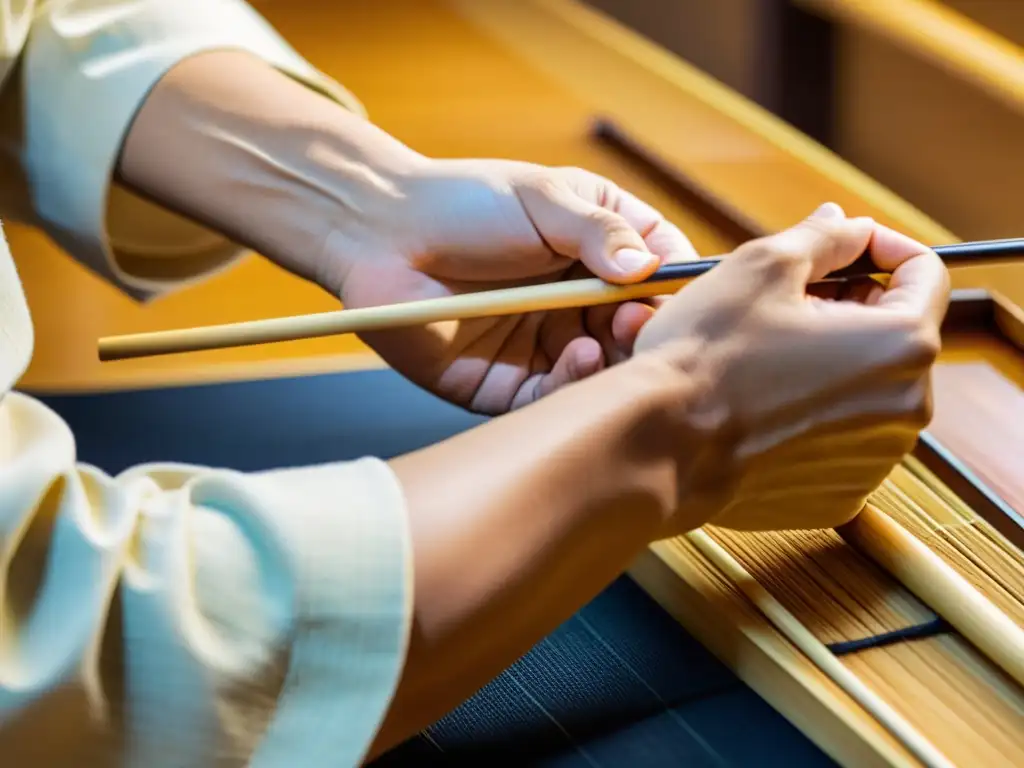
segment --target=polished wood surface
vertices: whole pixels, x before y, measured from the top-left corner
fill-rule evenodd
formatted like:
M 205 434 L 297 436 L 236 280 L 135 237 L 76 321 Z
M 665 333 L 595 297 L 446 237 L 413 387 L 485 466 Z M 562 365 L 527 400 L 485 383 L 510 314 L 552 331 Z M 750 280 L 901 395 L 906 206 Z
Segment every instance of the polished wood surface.
M 955 589 L 935 599 L 936 582 L 928 570 L 961 585 L 965 579 L 987 602 L 975 600 L 977 609 L 1019 637 L 1024 625 L 1024 556 L 918 463 L 909 458 L 870 498 L 882 513 L 859 520 L 860 529 L 747 533 L 705 526 L 702 530 L 739 562 L 750 577 L 720 566 L 690 534 L 656 543 L 631 571 L 643 588 L 842 766 L 922 766 L 855 699 L 775 621 L 779 606 L 841 659 L 842 665 L 877 694 L 955 766 L 1014 767 L 1024 762 L 1024 688 L 1009 678 L 989 656 L 987 646 L 1005 639 L 1002 635 L 974 644 L 964 637 L 982 631 L 956 597 L 972 590 Z M 996 651 L 1007 665 L 1020 672 L 1021 646 L 1017 640 Z M 935 612 L 949 614 L 961 632 L 934 625 Z M 890 644 L 873 642 L 887 633 L 917 636 Z M 759 611 L 767 592 L 774 607 Z M 856 644 L 858 651 L 836 649 L 836 645 Z
M 869 214 L 931 243 L 951 242 L 958 238 L 872 180 L 699 71 L 602 16 L 568 0 L 383 0 L 373 3 L 341 3 L 324 0 L 257 1 L 254 5 L 315 64 L 360 95 L 375 122 L 421 151 L 434 156 L 499 156 L 551 164 L 584 166 L 609 177 L 658 206 L 688 233 L 700 252 L 711 255 L 733 245 L 624 158 L 588 139 L 589 124 L 597 114 L 611 117 L 642 142 L 771 231 L 792 224 L 824 200 L 836 200 L 852 214 Z M 354 337 L 321 339 L 145 360 L 99 363 L 95 343 L 100 336 L 241 321 L 337 309 L 335 300 L 254 256 L 209 281 L 145 305 L 135 303 L 80 268 L 35 233 L 13 226 L 10 236 L 36 325 L 36 353 L 22 386 L 39 390 L 78 390 L 271 375 L 380 365 Z
M 990 364 L 979 362 L 940 366 L 936 372 L 936 416 L 929 430 L 1016 511 L 1024 515 L 1024 387 L 1003 376 Z
M 725 82 L 812 131 L 839 154 L 968 240 L 1016 236 L 1020 231 L 1018 180 L 1024 170 L 1024 144 L 1020 143 L 1024 28 L 1024 4 L 1015 0 L 769 0 L 763 2 L 709 3 L 704 0 L 636 0 L 587 0 L 668 45 Z M 1010 267 L 958 276 L 959 286 L 986 285 L 1024 304 L 1024 267 Z M 694 39 L 695 32 L 678 26 L 699 27 L 703 22 L 711 38 Z M 758 52 L 756 71 L 751 69 L 753 48 Z
M 1024 313 L 1015 312 L 1004 320 L 1005 336 L 974 331 L 946 335 L 942 356 L 934 374 L 935 415 L 928 431 L 933 435 L 1014 510 L 1024 516 Z

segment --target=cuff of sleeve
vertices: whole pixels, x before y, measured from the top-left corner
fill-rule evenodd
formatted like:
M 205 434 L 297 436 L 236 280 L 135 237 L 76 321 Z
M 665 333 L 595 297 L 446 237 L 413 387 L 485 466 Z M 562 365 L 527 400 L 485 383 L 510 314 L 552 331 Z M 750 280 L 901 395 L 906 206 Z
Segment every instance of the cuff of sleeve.
M 213 50 L 243 49 L 347 108 L 363 115 L 362 107 L 350 93 L 307 63 L 247 4 L 233 0 L 160 0 L 114 6 L 106 13 L 56 9 L 39 15 L 23 59 L 28 126 L 25 163 L 40 224 L 61 247 L 135 298 L 146 299 L 224 269 L 245 251 L 241 247 L 112 183 L 117 157 L 131 122 L 150 90 L 174 65 L 191 56 Z
M 270 493 L 299 490 L 311 517 L 289 502 L 289 540 L 302 577 L 302 604 L 288 669 L 277 710 L 251 763 L 254 768 L 299 764 L 312 767 L 362 764 L 389 707 L 404 665 L 411 628 L 413 605 L 412 548 L 401 487 L 387 463 L 372 458 L 355 462 L 300 469 L 282 470 L 255 476 L 254 482 L 269 483 Z

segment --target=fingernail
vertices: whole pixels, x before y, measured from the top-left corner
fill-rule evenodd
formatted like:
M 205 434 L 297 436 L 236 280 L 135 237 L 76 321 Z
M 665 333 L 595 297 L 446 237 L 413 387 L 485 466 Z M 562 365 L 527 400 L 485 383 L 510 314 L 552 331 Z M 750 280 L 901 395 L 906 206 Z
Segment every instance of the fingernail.
M 616 263 L 622 270 L 630 273 L 640 271 L 648 267 L 655 257 L 651 253 L 629 248 L 624 248 L 619 250 L 615 253 L 613 258 Z
M 833 202 L 827 202 L 817 208 L 811 216 L 814 219 L 829 219 L 840 218 L 845 215 L 843 209 L 837 204 Z

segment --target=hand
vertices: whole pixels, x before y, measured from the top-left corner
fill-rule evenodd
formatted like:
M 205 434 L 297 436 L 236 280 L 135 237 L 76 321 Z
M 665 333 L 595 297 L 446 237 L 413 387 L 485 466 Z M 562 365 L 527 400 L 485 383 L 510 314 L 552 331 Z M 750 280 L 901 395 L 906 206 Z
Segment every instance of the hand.
M 366 307 L 555 280 L 591 273 L 616 284 L 641 281 L 665 262 L 698 257 L 686 237 L 656 211 L 606 179 L 576 168 L 553 169 L 525 163 L 495 160 L 427 160 L 402 175 L 397 192 L 374 196 L 349 222 L 329 238 L 318 282 L 340 295 L 346 308 Z M 440 396 L 478 412 L 495 414 L 519 407 L 630 356 L 637 332 L 653 313 L 653 305 L 631 302 L 593 308 L 484 319 L 365 334 L 364 339 L 396 370 Z
M 684 416 L 694 433 L 701 434 L 699 459 L 690 461 L 683 502 L 687 528 L 709 522 L 737 529 L 823 528 L 844 524 L 857 514 L 866 498 L 910 450 L 931 416 L 930 371 L 940 348 L 940 325 L 948 306 L 949 280 L 944 264 L 929 248 L 867 219 L 847 219 L 839 207 L 827 204 L 810 218 L 785 232 L 745 244 L 721 265 L 684 288 L 642 329 L 636 345 L 638 356 L 655 355 L 674 364 L 694 365 L 704 383 L 697 403 Z M 877 266 L 893 274 L 886 289 L 876 283 L 856 296 L 830 299 L 808 295 L 807 284 L 854 261 L 868 246 Z
M 577 272 L 592 273 L 613 283 L 642 281 L 664 261 L 697 258 L 689 241 L 657 212 L 607 180 L 578 169 L 553 169 L 527 163 L 495 160 L 431 160 L 253 56 L 225 50 L 188 58 L 160 81 L 133 122 L 118 163 L 119 180 L 138 193 L 246 245 L 299 276 L 318 282 L 351 309 L 559 279 Z M 637 331 L 653 312 L 650 305 L 633 302 L 616 306 L 480 320 L 365 335 L 365 340 L 393 367 L 423 387 L 473 410 L 494 415 L 518 407 L 629 356 Z

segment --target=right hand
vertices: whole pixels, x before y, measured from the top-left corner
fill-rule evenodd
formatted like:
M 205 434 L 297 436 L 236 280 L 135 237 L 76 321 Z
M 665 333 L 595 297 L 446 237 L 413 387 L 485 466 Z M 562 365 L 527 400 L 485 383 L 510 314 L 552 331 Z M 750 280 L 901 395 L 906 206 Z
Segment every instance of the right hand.
M 692 372 L 699 394 L 682 415 L 688 434 L 695 435 L 697 459 L 690 458 L 681 485 L 679 523 L 689 529 L 709 522 L 727 528 L 769 530 L 836 527 L 855 517 L 865 500 L 912 448 L 931 416 L 930 371 L 940 349 L 940 327 L 949 302 L 949 276 L 943 263 L 931 249 L 868 219 L 848 219 L 839 207 L 830 203 L 790 230 L 745 244 L 719 266 L 669 299 L 641 331 L 636 344 L 637 355 L 657 355 Z M 867 247 L 880 270 L 892 273 L 887 287 L 876 284 L 857 299 L 825 299 L 808 294 L 808 284 L 854 261 Z

